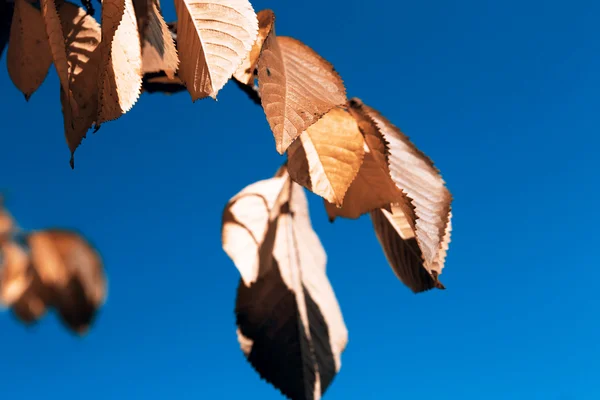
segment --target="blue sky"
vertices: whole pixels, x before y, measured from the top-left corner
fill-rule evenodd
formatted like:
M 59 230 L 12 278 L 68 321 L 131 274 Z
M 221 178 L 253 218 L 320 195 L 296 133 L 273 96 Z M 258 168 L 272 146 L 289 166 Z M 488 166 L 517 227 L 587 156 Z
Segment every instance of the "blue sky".
M 442 279 L 448 290 L 414 295 L 393 276 L 366 216 L 356 221 L 339 220 L 329 225 L 320 198 L 309 195 L 313 223 L 329 255 L 328 272 L 345 316 L 350 341 L 342 360 L 342 368 L 325 399 L 583 400 L 600 398 L 600 337 L 597 248 L 599 216 L 596 156 L 599 140 L 600 44 L 597 21 L 600 5 L 597 1 L 419 1 L 383 2 L 306 0 L 302 2 L 254 0 L 255 10 L 271 7 L 277 15 L 277 34 L 299 38 L 333 63 L 343 77 L 350 96 L 357 96 L 398 125 L 440 168 L 454 196 L 453 240 Z M 87 138 L 76 154 L 76 169 L 72 172 L 62 129 L 58 81 L 54 70 L 27 104 L 9 80 L 3 58 L 0 76 L 0 117 L 3 122 L 0 149 L 0 187 L 9 191 L 8 206 L 24 229 L 54 226 L 76 227 L 102 250 L 110 280 L 108 301 L 90 334 L 82 340 L 72 337 L 50 316 L 31 330 L 16 323 L 8 313 L 0 314 L 2 349 L 0 380 L 3 399 L 74 399 L 84 393 L 87 399 L 235 399 L 246 395 L 258 399 L 280 399 L 278 392 L 261 380 L 245 360 L 236 341 L 233 307 L 239 273 L 220 247 L 220 215 L 228 199 L 249 183 L 272 176 L 284 158 L 278 155 L 264 113 L 230 82 L 219 94 L 217 102 L 208 99 L 192 104 L 189 95 L 144 95 L 131 112 Z M 167 19 L 175 18 L 172 2 L 163 1 Z

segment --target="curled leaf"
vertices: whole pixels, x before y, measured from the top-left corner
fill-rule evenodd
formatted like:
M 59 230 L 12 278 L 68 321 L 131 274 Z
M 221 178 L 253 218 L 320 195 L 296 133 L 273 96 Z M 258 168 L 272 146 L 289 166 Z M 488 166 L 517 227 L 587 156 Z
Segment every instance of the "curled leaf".
M 439 172 L 428 157 L 416 148 L 404 134 L 376 111 L 365 105 L 357 99 L 352 99 L 350 103 L 350 110 L 360 123 L 377 131 L 381 136 L 385 144 L 386 150 L 385 157 L 391 178 L 397 187 L 402 190 L 406 198 L 398 203 L 404 208 L 404 218 L 414 231 L 414 235 L 422 258 L 423 267 L 435 281 L 442 270 L 446 252 L 450 237 L 451 204 L 452 198 Z M 386 241 L 391 239 L 382 239 L 383 235 L 377 234 L 389 260 L 395 259 L 387 252 L 392 251 Z M 408 209 L 414 209 L 414 214 L 407 214 Z M 399 216 L 398 212 L 392 209 L 392 215 Z M 401 267 L 395 265 L 391 266 L 396 270 Z M 393 232 L 389 228 L 386 232 Z
M 98 116 L 95 124 L 99 125 L 104 122 L 116 119 L 131 109 L 138 99 L 141 92 L 142 80 L 142 64 L 141 45 L 138 39 L 138 28 L 132 0 L 104 0 L 102 10 L 102 40 L 100 48 L 101 56 L 98 85 Z
M 337 205 L 342 205 L 345 194 L 358 172 L 363 161 L 365 142 L 357 124 L 353 117 L 346 110 L 335 108 L 301 134 L 299 140 L 294 141 L 288 149 L 288 168 L 291 178 L 295 181 L 328 201 Z
M 26 0 L 16 0 L 14 4 L 14 11 L 7 54 L 7 67 L 9 75 L 12 81 L 28 100 L 44 81 L 52 62 L 52 55 L 47 37 L 43 18 L 39 10 Z
M 259 91 L 264 111 L 275 138 L 277 151 L 282 155 L 291 144 L 295 140 L 307 129 L 335 106 L 346 104 L 346 97 L 345 88 L 341 78 L 330 64 L 310 48 L 299 41 L 289 37 L 277 37 L 274 27 L 263 42 L 263 48 L 258 61 L 258 69 Z
M 283 168 L 274 178 L 258 182 L 247 187 L 229 202 L 224 212 L 222 237 L 224 249 L 236 264 L 242 276 L 236 300 L 236 316 L 240 345 L 248 360 L 261 376 L 288 397 L 294 399 L 319 399 L 331 383 L 341 366 L 341 354 L 347 345 L 347 330 L 334 293 L 325 273 L 326 255 L 319 240 L 311 226 L 306 198 L 302 188 L 291 180 Z
M 181 58 L 179 69 L 179 76 L 186 86 L 191 96 L 193 101 L 209 96 L 214 98 L 236 70 L 250 49 L 256 38 L 258 29 L 258 21 L 250 2 L 246 0 L 175 0 L 178 22 L 177 32 L 178 38 L 178 47 Z

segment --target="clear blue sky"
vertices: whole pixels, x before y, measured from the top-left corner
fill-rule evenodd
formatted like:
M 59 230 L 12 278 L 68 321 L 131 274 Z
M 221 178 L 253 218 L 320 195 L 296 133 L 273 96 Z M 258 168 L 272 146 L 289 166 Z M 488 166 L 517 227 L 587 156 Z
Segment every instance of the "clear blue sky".
M 328 222 L 320 198 L 309 196 L 313 223 L 329 255 L 328 272 L 344 314 L 350 337 L 341 371 L 326 395 L 327 400 L 365 399 L 506 400 L 599 400 L 600 347 L 598 242 L 598 168 L 593 159 L 600 144 L 600 48 L 597 1 L 386 1 L 312 0 L 300 1 L 254 0 L 255 10 L 272 7 L 277 15 L 277 33 L 301 39 L 333 63 L 345 81 L 350 96 L 358 96 L 402 128 L 437 163 L 454 196 L 453 239 L 442 280 L 449 290 L 414 295 L 395 278 L 385 259 L 366 216 L 357 221 Z M 265 400 L 282 398 L 246 363 L 236 340 L 233 307 L 239 273 L 222 250 L 220 240 L 221 212 L 228 199 L 249 183 L 271 176 L 282 162 L 261 108 L 254 105 L 231 82 L 218 94 L 218 103 L 208 99 L 192 104 L 188 95 L 144 95 L 132 111 L 116 122 L 106 123 L 95 136 L 90 134 L 76 154 L 76 170 L 69 169 L 69 153 L 63 137 L 58 81 L 54 70 L 27 104 L 9 80 L 3 59 L 0 77 L 0 117 L 2 124 L 0 151 L 0 187 L 10 189 L 9 207 L 25 229 L 58 225 L 80 229 L 102 250 L 110 280 L 108 301 L 90 335 L 80 340 L 69 335 L 51 316 L 29 331 L 5 314 L 0 314 L 0 397 L 8 399 L 76 399 L 84 392 L 86 399 L 236 399 L 243 395 Z M 175 18 L 172 2 L 164 0 L 167 19 Z

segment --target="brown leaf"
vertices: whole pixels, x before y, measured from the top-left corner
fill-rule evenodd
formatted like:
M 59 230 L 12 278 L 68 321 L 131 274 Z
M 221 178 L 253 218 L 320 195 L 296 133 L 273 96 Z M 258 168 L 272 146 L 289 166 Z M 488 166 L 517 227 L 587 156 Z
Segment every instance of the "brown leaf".
M 263 378 L 272 384 L 288 397 L 294 399 L 319 399 L 331 383 L 341 366 L 341 354 L 347 345 L 347 330 L 334 293 L 325 273 L 326 255 L 319 240 L 311 226 L 306 198 L 302 187 L 292 182 L 284 167 L 274 178 L 258 182 L 247 187 L 230 200 L 224 212 L 222 237 L 224 249 L 234 262 L 242 275 L 236 301 L 236 317 L 241 348 L 251 364 Z
M 7 306 L 12 306 L 23 294 L 27 289 L 31 283 L 33 278 L 29 270 L 29 265 L 30 261 L 28 256 L 25 251 L 12 241 L 5 240 L 0 242 L 0 303 Z
M 7 67 L 9 75 L 13 83 L 25 96 L 28 100 L 44 81 L 52 62 L 52 55 L 46 32 L 42 15 L 32 4 L 25 0 L 15 0 L 14 11 L 7 54 Z
M 138 99 L 141 93 L 142 79 L 142 65 L 141 46 L 138 34 L 137 20 L 135 16 L 132 0 L 104 0 L 102 10 L 102 43 L 100 47 L 101 57 L 98 85 L 98 116 L 95 124 L 99 125 L 104 122 L 116 119 L 131 109 Z
M 389 264 L 398 278 L 415 293 L 429 290 L 435 287 L 443 289 L 443 285 L 437 280 L 437 275 L 432 275 L 423 266 L 422 254 L 414 234 L 414 231 L 406 216 L 399 207 L 393 206 L 391 212 L 381 209 L 370 212 L 372 223 L 378 239 L 381 244 Z
M 346 104 L 346 97 L 345 88 L 342 80 L 331 65 L 310 48 L 297 40 L 287 37 L 277 37 L 273 28 L 264 43 L 258 63 L 258 70 L 259 90 L 264 111 L 275 138 L 277 151 L 282 155 L 291 144 L 295 140 L 308 128 L 334 107 Z
M 103 270 L 103 265 L 99 255 L 86 240 L 76 233 L 67 230 L 51 229 L 33 233 L 28 238 L 28 243 L 31 248 L 32 265 L 47 293 L 43 297 L 47 306 L 56 308 L 65 324 L 75 332 L 82 334 L 87 331 L 95 316 L 98 308 L 104 303 L 106 294 L 106 282 Z
M 399 189 L 403 191 L 414 210 L 414 218 L 409 215 L 408 221 L 415 233 L 416 240 L 422 256 L 423 266 L 432 276 L 435 281 L 442 270 L 448 243 L 450 239 L 451 196 L 442 178 L 430 159 L 417 149 L 404 134 L 376 111 L 365 105 L 357 99 L 352 99 L 350 103 L 350 109 L 363 126 L 372 126 L 380 133 L 386 146 L 386 158 L 391 178 Z M 388 252 L 385 240 L 393 240 L 388 238 L 384 239 L 378 234 L 383 247 L 389 260 L 393 258 Z M 403 204 L 405 211 L 409 208 L 407 204 Z M 401 267 L 395 265 L 391 266 L 396 270 Z
M 257 37 L 258 25 L 256 14 L 248 0 L 174 0 L 178 19 L 177 33 L 178 37 L 178 47 L 181 58 L 179 69 L 179 76 L 186 85 L 193 101 L 209 96 L 216 99 L 216 95 L 236 70 L 250 49 Z
M 392 203 L 407 202 L 406 196 L 391 178 L 387 160 L 387 150 L 385 141 L 375 125 L 369 120 L 358 117 L 356 121 L 365 140 L 365 156 L 358 174 L 350 186 L 344 200 L 342 207 L 337 207 L 325 199 L 325 208 L 332 223 L 337 216 L 355 219 L 366 213 L 379 209 L 388 209 Z M 351 114 L 356 113 L 350 108 Z
M 233 75 L 236 80 L 245 85 L 252 85 L 256 76 L 255 72 L 263 44 L 266 38 L 270 33 L 273 27 L 275 19 L 273 11 L 269 9 L 259 11 L 257 14 L 258 22 L 258 36 L 252 48 Z
M 178 67 L 179 60 L 173 37 L 161 13 L 158 0 L 152 0 L 149 5 L 148 18 L 146 26 L 142 36 L 143 40 L 142 55 L 142 69 L 143 73 L 153 73 L 164 72 L 169 78 L 173 79 Z
M 338 108 L 334 108 L 300 135 L 299 140 L 294 141 L 288 149 L 288 168 L 291 178 L 295 181 L 328 201 L 341 206 L 346 192 L 355 178 L 363 162 L 365 142 L 357 124 L 353 117 L 345 110 Z
M 66 93 L 67 101 L 73 113 L 78 113 L 77 107 L 72 97 L 69 78 L 69 67 L 66 49 L 65 39 L 61 22 L 57 8 L 56 0 L 40 0 L 42 14 L 44 19 L 45 27 L 53 59 L 53 62 L 57 72 L 62 89 Z
M 3 204 L 4 200 L 0 194 L 0 242 L 6 240 L 10 234 L 14 227 L 14 222 L 12 217 L 8 211 L 3 208 Z
M 93 124 L 97 115 L 98 105 L 98 85 L 97 81 L 100 58 L 100 52 L 98 48 L 101 38 L 101 28 L 94 18 L 87 14 L 85 10 L 71 2 L 64 2 L 59 9 L 59 13 L 62 24 L 66 47 L 66 51 L 69 69 L 69 81 L 72 92 L 72 98 L 78 112 L 73 112 L 68 105 L 68 96 L 61 87 L 60 95 L 63 112 L 65 136 L 71 152 L 71 166 L 74 166 L 73 154 Z

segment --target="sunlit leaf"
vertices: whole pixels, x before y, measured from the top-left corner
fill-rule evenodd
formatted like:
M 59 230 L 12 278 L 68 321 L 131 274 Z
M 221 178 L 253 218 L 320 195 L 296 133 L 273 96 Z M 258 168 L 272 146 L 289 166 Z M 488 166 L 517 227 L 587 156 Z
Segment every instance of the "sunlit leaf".
M 357 119 L 363 124 L 370 125 L 378 130 L 386 146 L 386 158 L 391 178 L 399 189 L 403 191 L 406 196 L 405 202 L 410 202 L 410 207 L 414 209 L 414 217 L 408 216 L 420 251 L 424 267 L 435 281 L 442 270 L 448 244 L 450 239 L 451 195 L 438 171 L 429 158 L 416 148 L 404 134 L 376 111 L 365 105 L 357 99 L 352 99 L 350 103 L 350 109 Z M 382 237 L 378 234 L 389 260 L 394 258 L 389 253 Z M 400 267 L 392 265 L 395 270 Z M 408 209 L 405 203 L 404 208 Z
M 335 108 L 301 134 L 298 140 L 294 141 L 288 149 L 288 170 L 293 180 L 330 202 L 341 206 L 346 192 L 355 178 L 363 162 L 365 142 L 357 124 L 353 117 L 346 110 L 339 108 Z
M 347 345 L 347 330 L 334 293 L 325 273 L 326 256 L 321 244 L 311 226 L 306 198 L 303 189 L 289 178 L 287 171 L 283 169 L 273 178 L 252 184 L 231 199 L 224 212 L 222 237 L 224 249 L 236 264 L 242 277 L 236 300 L 236 316 L 240 345 L 248 360 L 261 376 L 291 399 L 319 399 L 331 383 L 341 366 L 341 354 Z
M 277 151 L 282 155 L 291 144 L 295 140 L 309 127 L 335 106 L 346 104 L 345 88 L 341 79 L 331 64 L 322 58 L 310 48 L 299 41 L 288 37 L 277 37 L 273 28 L 264 41 L 262 50 L 258 63 L 258 71 L 259 91 L 264 111 L 275 138 Z
M 249 51 L 257 36 L 258 24 L 256 14 L 248 0 L 174 0 L 178 19 L 177 36 L 180 58 L 179 75 L 191 95 L 193 101 L 209 96 L 215 98 L 219 91 L 231 77 Z
M 116 119 L 132 108 L 141 94 L 142 78 L 142 56 L 137 23 L 132 0 L 104 0 L 102 8 L 102 42 L 100 46 L 101 56 L 98 85 L 98 116 L 95 124 L 99 125 L 104 122 Z

